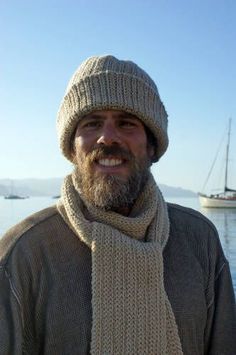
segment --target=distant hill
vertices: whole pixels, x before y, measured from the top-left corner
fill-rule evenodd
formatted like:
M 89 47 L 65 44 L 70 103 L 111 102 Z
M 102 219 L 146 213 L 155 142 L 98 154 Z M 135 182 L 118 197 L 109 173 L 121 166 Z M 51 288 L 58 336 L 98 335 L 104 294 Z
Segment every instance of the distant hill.
M 159 184 L 159 187 L 165 197 L 195 197 L 196 195 L 196 193 L 190 190 L 184 189 L 180 187 L 173 187 L 163 184 Z
M 20 180 L 0 179 L 0 195 L 4 196 L 10 193 L 16 194 L 24 196 L 50 196 L 59 195 L 63 178 L 51 178 L 47 179 L 24 179 Z M 162 184 L 159 184 L 160 189 L 165 197 L 193 197 L 197 195 L 193 191 L 184 189 L 179 187 L 173 187 Z

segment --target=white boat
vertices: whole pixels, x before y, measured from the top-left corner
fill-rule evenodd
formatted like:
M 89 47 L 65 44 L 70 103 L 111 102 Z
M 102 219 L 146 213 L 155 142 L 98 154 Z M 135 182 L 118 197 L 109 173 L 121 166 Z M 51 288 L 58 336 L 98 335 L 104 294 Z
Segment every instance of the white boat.
M 202 207 L 209 208 L 236 208 L 236 190 L 229 188 L 228 187 L 228 171 L 229 151 L 230 143 L 231 123 L 231 119 L 229 120 L 228 137 L 226 149 L 226 157 L 225 170 L 224 187 L 222 192 L 216 194 L 212 194 L 208 195 L 203 193 L 198 193 L 200 203 Z M 211 171 L 208 175 L 208 179 L 209 178 Z

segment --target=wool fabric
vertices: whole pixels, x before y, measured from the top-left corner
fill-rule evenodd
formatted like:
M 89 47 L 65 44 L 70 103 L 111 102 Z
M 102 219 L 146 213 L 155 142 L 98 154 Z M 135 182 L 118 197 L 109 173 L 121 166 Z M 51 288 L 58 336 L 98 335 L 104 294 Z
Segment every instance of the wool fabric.
M 113 109 L 120 110 L 131 113 L 138 117 L 151 131 L 156 139 L 154 162 L 158 160 L 163 155 L 166 150 L 168 145 L 167 124 L 167 113 L 159 95 L 158 90 L 154 82 L 146 72 L 133 62 L 129 61 L 120 60 L 111 55 L 91 57 L 84 61 L 74 74 L 69 83 L 59 109 L 57 120 L 57 128 L 59 139 L 61 149 L 66 158 L 72 161 L 71 150 L 71 143 L 73 134 L 80 119 L 85 115 L 93 111 L 100 110 L 109 110 Z
M 116 355 L 120 354 L 177 355 L 183 354 L 174 315 L 164 287 L 163 268 L 163 250 L 167 242 L 169 234 L 169 222 L 166 204 L 151 174 L 146 185 L 135 203 L 129 216 L 124 216 L 112 211 L 104 211 L 91 205 L 86 205 L 82 200 L 78 191 L 75 177 L 73 174 L 66 177 L 62 189 L 62 196 L 58 203 L 58 209 L 63 218 L 76 235 L 91 249 L 92 259 L 92 308 L 93 316 L 92 321 L 91 354 L 112 354 Z

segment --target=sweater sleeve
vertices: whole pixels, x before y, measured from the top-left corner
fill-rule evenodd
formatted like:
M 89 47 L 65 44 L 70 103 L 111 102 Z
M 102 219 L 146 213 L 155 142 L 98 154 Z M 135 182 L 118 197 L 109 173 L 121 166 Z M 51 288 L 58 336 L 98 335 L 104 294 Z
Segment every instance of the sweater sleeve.
M 23 326 L 21 316 L 21 309 L 18 297 L 17 292 L 14 288 L 10 276 L 4 266 L 0 266 L 0 355 L 7 355 L 9 354 L 14 355 L 19 355 L 23 353 L 22 345 L 23 343 L 22 336 L 23 330 Z
M 205 349 L 205 354 L 212 355 L 236 355 L 236 314 L 235 299 L 228 262 L 226 261 L 223 265 L 218 275 L 216 276 L 214 284 L 214 296 L 208 310 L 208 321 L 205 333 L 206 339 L 205 344 L 207 344 L 207 349 Z

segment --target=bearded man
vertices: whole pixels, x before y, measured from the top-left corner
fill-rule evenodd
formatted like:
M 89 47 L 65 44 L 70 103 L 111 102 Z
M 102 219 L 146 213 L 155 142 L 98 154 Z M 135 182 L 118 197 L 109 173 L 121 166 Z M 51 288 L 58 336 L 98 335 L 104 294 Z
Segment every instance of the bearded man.
M 148 74 L 133 62 L 119 60 L 111 55 L 88 58 L 78 69 L 70 81 L 59 110 L 57 123 L 60 146 L 65 157 L 74 164 L 74 172 L 65 178 L 62 188 L 62 195 L 57 205 L 34 214 L 7 232 L 0 243 L 0 354 L 46 354 L 50 355 L 97 354 L 123 354 L 196 355 L 211 354 L 232 355 L 236 353 L 235 333 L 236 329 L 235 302 L 228 263 L 223 253 L 215 227 L 199 213 L 190 209 L 166 203 L 150 172 L 151 164 L 158 161 L 168 147 L 167 124 L 167 115 L 155 84 Z

